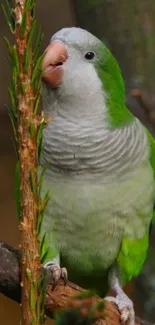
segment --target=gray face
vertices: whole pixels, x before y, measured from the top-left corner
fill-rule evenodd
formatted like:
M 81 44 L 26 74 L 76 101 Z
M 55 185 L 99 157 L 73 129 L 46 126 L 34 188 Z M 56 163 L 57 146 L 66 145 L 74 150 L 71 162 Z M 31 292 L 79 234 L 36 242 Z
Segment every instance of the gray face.
M 64 99 L 67 96 L 77 96 L 83 97 L 90 96 L 92 92 L 96 93 L 100 92 L 100 82 L 95 68 L 95 64 L 98 59 L 97 50 L 100 46 L 104 46 L 97 38 L 88 32 L 79 28 L 72 27 L 74 28 L 65 28 L 59 31 L 52 37 L 51 41 L 59 41 L 65 44 L 68 52 L 68 59 L 63 65 L 63 78 L 61 86 L 56 90 L 59 94 L 59 99 L 62 95 Z
M 72 27 L 74 28 L 65 28 L 59 31 L 52 37 L 51 41 L 57 41 L 62 42 L 66 46 L 68 54 L 68 60 L 62 64 L 63 74 L 62 81 L 59 87 L 54 89 L 49 86 L 44 85 L 43 90 L 43 102 L 45 113 L 58 112 L 62 115 L 68 112 L 68 116 L 74 116 L 82 119 L 86 116 L 97 116 L 103 118 L 103 112 L 106 111 L 105 102 L 107 96 L 104 90 L 103 85 L 97 73 L 95 65 L 98 63 L 100 50 L 104 54 L 104 44 L 94 36 L 88 32 L 79 28 Z M 94 56 L 88 58 L 86 54 L 91 52 Z

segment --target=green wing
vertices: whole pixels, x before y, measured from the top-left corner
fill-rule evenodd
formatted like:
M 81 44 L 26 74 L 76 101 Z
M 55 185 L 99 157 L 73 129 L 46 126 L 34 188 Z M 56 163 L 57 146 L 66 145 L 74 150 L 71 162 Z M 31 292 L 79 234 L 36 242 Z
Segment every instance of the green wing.
M 121 248 L 117 259 L 117 263 L 123 285 L 133 277 L 137 276 L 140 272 L 147 255 L 147 252 L 149 244 L 149 238 L 152 225 L 153 222 L 155 222 L 155 206 L 154 208 L 152 221 L 150 225 L 150 229 L 148 229 L 143 238 L 138 238 L 134 240 L 133 240 L 128 237 L 124 237 L 122 240 Z M 155 177 L 155 140 L 146 128 L 146 131 L 150 145 L 151 150 L 150 151 L 150 163 L 154 172 L 154 179 Z
M 149 131 L 146 128 L 146 130 L 148 137 L 150 145 L 151 150 L 150 155 L 150 163 L 152 167 L 154 174 L 154 179 L 155 177 L 155 140 Z M 154 206 L 153 217 L 152 222 L 155 222 L 155 204 Z
M 123 287 L 126 283 L 126 282 L 137 276 L 140 272 L 147 255 L 148 248 L 149 244 L 149 231 L 145 233 L 144 237 L 133 240 L 126 237 L 123 238 L 121 246 L 121 249 L 117 259 L 117 263 L 121 279 Z

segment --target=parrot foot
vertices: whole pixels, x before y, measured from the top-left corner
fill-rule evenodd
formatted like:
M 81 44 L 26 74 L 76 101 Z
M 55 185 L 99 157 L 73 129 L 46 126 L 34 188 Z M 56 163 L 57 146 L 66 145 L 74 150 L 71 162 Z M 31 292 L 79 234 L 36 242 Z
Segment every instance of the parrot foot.
M 119 310 L 121 314 L 121 321 L 127 325 L 135 325 L 135 314 L 133 306 L 133 303 L 123 291 L 120 287 L 120 292 L 118 293 L 116 297 L 106 297 L 105 300 L 115 303 L 118 307 Z
M 52 279 L 53 289 L 54 290 L 59 280 L 62 279 L 64 283 L 64 285 L 66 285 L 68 281 L 68 273 L 66 268 L 64 267 L 62 268 L 58 265 L 60 264 L 55 264 L 51 262 L 48 262 L 44 267 L 49 270 L 50 270 Z

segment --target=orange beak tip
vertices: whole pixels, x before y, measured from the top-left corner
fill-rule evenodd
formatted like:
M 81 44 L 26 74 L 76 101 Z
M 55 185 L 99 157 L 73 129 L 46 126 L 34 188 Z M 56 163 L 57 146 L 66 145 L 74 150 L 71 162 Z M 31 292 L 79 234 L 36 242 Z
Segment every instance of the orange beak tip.
M 58 87 L 62 81 L 63 69 L 63 64 L 67 61 L 68 57 L 68 52 L 66 46 L 62 43 L 58 41 L 53 41 L 47 48 L 45 51 L 45 55 L 42 63 L 43 77 L 42 79 L 47 83 L 50 83 L 53 88 Z

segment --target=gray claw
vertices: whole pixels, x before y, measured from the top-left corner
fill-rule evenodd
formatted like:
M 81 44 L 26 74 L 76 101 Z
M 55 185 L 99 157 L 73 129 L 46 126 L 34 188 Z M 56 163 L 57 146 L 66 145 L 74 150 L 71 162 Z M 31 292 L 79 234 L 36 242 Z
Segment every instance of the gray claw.
M 68 273 L 66 268 L 64 267 L 62 268 L 61 269 L 61 277 L 64 282 L 64 285 L 66 285 L 68 281 Z
M 61 276 L 61 269 L 59 265 L 52 265 L 51 267 L 52 281 L 55 283 L 57 283 Z
M 64 283 L 64 285 L 66 285 L 68 281 L 68 274 L 67 269 L 63 267 L 64 268 L 59 268 L 61 267 L 57 264 L 52 264 L 54 265 L 50 265 L 50 269 L 52 278 L 53 290 L 54 290 L 59 280 L 62 279 Z

